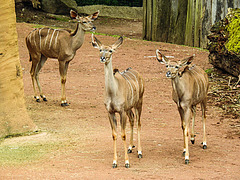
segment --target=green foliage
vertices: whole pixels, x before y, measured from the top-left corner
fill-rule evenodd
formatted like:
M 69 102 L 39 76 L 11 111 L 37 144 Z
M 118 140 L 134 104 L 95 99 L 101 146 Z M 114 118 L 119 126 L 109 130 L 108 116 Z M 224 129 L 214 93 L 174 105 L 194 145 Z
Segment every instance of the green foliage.
M 240 54 L 240 14 L 235 14 L 235 15 L 230 22 L 230 23 L 227 28 L 228 32 L 229 32 L 229 36 L 228 41 L 226 44 L 227 49 L 230 51 L 232 51 L 238 54 Z
M 144 0 L 76 0 L 76 4 L 77 2 L 78 6 L 93 5 L 103 5 L 120 6 L 125 6 L 138 7 L 142 7 L 143 1 Z
M 213 69 L 211 67 L 210 69 L 206 69 L 205 71 L 207 74 L 211 74 L 213 71 Z

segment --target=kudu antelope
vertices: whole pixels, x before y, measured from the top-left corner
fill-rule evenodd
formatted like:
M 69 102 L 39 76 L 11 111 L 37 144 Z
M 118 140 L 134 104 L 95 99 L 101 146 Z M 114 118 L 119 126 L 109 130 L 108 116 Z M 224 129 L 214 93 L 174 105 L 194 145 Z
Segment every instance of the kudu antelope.
M 194 56 L 192 56 L 176 63 L 172 62 L 165 57 L 159 50 L 156 50 L 157 59 L 160 63 L 165 64 L 167 69 L 166 76 L 172 80 L 172 97 L 174 101 L 177 105 L 178 109 L 181 119 L 183 132 L 184 142 L 184 150 L 183 155 L 185 155 L 185 164 L 189 164 L 189 151 L 188 144 L 189 128 L 191 119 L 192 117 L 191 141 L 193 145 L 195 141 L 194 129 L 196 110 L 196 105 L 200 103 L 202 111 L 203 131 L 203 149 L 207 149 L 206 136 L 205 126 L 206 120 L 206 109 L 208 85 L 208 77 L 204 70 L 194 65 L 193 66 L 189 66 L 193 60 Z M 180 68 L 185 69 L 180 73 Z
M 133 135 L 134 117 L 133 108 L 135 112 L 137 124 L 138 142 L 138 158 L 142 158 L 142 150 L 140 142 L 140 133 L 141 125 L 140 118 L 142 110 L 143 97 L 144 89 L 144 83 L 143 79 L 139 73 L 133 69 L 129 68 L 122 72 L 120 72 L 116 69 L 113 70 L 112 65 L 112 55 L 115 50 L 122 44 L 124 38 L 120 37 L 113 45 L 109 46 L 102 45 L 100 41 L 94 36 L 92 36 L 92 45 L 100 50 L 100 62 L 104 63 L 105 81 L 105 98 L 104 102 L 107 110 L 110 123 L 112 130 L 113 143 L 114 145 L 113 168 L 117 168 L 117 152 L 116 147 L 117 133 L 116 131 L 117 127 L 117 123 L 115 113 L 120 113 L 121 135 L 124 144 L 125 156 L 125 167 L 128 168 L 130 167 L 129 161 L 128 154 L 132 152 L 133 144 Z M 126 143 L 126 135 L 125 131 L 127 116 L 130 122 L 131 130 L 130 144 L 128 150 Z
M 43 99 L 43 101 L 47 101 L 45 95 L 43 94 L 39 80 L 39 72 L 47 59 L 48 58 L 54 58 L 58 59 L 59 63 L 59 70 L 61 78 L 61 106 L 68 106 L 65 93 L 65 88 L 66 78 L 69 62 L 73 59 L 75 55 L 77 50 L 81 47 L 84 41 L 84 37 L 85 31 L 93 31 L 97 28 L 91 23 L 99 16 L 99 11 L 91 15 L 83 17 L 80 17 L 75 11 L 71 10 L 70 13 L 71 18 L 76 19 L 78 22 L 75 31 L 72 33 L 66 30 L 46 28 L 40 28 L 36 29 L 29 33 L 29 34 L 26 38 L 26 42 L 30 57 L 30 61 L 32 62 L 32 66 L 30 72 L 32 78 L 32 82 L 36 101 L 39 102 L 40 100 L 36 90 L 35 83 L 36 81 L 40 94 Z

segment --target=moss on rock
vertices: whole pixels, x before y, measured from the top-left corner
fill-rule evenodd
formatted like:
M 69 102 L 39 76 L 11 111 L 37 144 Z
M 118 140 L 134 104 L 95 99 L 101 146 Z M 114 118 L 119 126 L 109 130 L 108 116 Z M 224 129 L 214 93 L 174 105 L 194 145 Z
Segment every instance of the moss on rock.
M 229 34 L 228 40 L 226 44 L 226 48 L 230 51 L 234 52 L 238 54 L 240 54 L 240 9 L 230 9 L 230 13 L 229 11 L 227 18 L 229 22 L 229 24 L 227 26 L 227 30 Z

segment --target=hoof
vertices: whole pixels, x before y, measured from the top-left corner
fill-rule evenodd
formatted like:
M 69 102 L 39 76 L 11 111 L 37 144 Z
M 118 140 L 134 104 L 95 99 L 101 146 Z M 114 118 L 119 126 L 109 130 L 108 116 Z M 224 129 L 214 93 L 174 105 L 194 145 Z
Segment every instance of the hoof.
M 40 95 L 43 100 L 43 101 L 47 101 L 46 97 L 41 95 Z
M 187 159 L 185 159 L 185 164 L 189 164 L 189 160 Z
M 34 97 L 36 100 L 36 102 L 40 102 L 40 98 L 38 96 L 36 97 L 35 95 Z
M 67 103 L 61 103 L 62 108 L 63 107 L 68 106 L 70 105 Z
M 132 153 L 132 149 L 128 149 L 128 153 Z
M 187 152 L 183 151 L 182 156 L 186 157 L 185 156 L 185 153 Z
M 130 164 L 128 163 L 126 164 L 125 165 L 126 168 L 130 168 Z
M 138 154 L 138 158 L 141 159 L 142 158 L 142 154 Z
M 195 142 L 195 140 L 191 140 L 191 143 L 194 144 Z
M 203 149 L 207 149 L 207 145 L 203 145 Z
M 113 168 L 117 168 L 117 164 L 114 163 L 112 166 Z

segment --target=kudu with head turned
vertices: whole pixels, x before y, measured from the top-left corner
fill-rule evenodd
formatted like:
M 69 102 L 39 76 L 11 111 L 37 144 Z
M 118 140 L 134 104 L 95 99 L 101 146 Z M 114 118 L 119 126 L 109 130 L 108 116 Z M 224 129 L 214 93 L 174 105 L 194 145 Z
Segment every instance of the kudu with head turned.
M 68 106 L 65 93 L 65 88 L 66 78 L 69 62 L 73 59 L 75 55 L 77 50 L 81 47 L 84 41 L 84 35 L 86 31 L 95 31 L 96 27 L 94 26 L 92 22 L 97 19 L 98 15 L 99 15 L 99 11 L 89 16 L 81 17 L 75 11 L 71 10 L 70 15 L 72 19 L 76 19 L 78 22 L 75 31 L 72 33 L 66 30 L 58 29 L 44 28 L 40 28 L 36 29 L 29 33 L 29 34 L 26 38 L 26 42 L 30 57 L 30 61 L 32 62 L 32 66 L 30 72 L 32 78 L 32 82 L 36 101 L 39 102 L 41 96 L 44 101 L 48 101 L 43 93 L 39 80 L 39 72 L 48 58 L 53 58 L 58 59 L 59 63 L 59 70 L 61 78 L 61 106 Z M 40 97 L 38 96 L 36 91 L 35 82 L 36 82 L 40 93 Z
M 202 113 L 203 129 L 203 149 L 207 149 L 206 134 L 205 128 L 206 118 L 206 108 L 208 87 L 209 85 L 208 81 L 208 77 L 205 71 L 195 65 L 191 66 L 189 65 L 192 63 L 194 56 L 185 59 L 177 62 L 172 62 L 165 57 L 159 50 L 156 50 L 156 54 L 157 60 L 161 63 L 166 65 L 166 76 L 172 80 L 172 97 L 174 101 L 177 105 L 178 109 L 181 119 L 183 132 L 184 142 L 184 150 L 183 154 L 185 157 L 185 164 L 189 164 L 189 149 L 188 145 L 189 129 L 191 119 L 192 117 L 191 141 L 193 145 L 195 141 L 194 129 L 196 110 L 196 105 L 201 104 Z M 182 73 L 179 69 L 183 69 Z
M 142 159 L 142 150 L 140 142 L 140 133 L 141 125 L 140 118 L 142 110 L 143 97 L 144 89 L 144 82 L 142 76 L 136 71 L 130 68 L 129 68 L 122 72 L 119 72 L 117 69 L 113 70 L 112 65 L 112 55 L 115 50 L 122 44 L 124 38 L 120 37 L 114 44 L 110 46 L 106 46 L 101 43 L 95 36 L 92 36 L 92 43 L 93 47 L 98 48 L 100 52 L 100 62 L 104 64 L 105 80 L 105 98 L 104 102 L 107 110 L 112 130 L 112 134 L 114 147 L 113 168 L 117 168 L 117 152 L 116 148 L 117 132 L 117 123 L 115 113 L 120 113 L 121 135 L 122 139 L 124 143 L 125 157 L 125 166 L 126 168 L 130 167 L 128 155 L 128 151 L 131 154 L 133 146 L 133 135 L 134 117 L 133 108 L 135 112 L 137 124 L 138 138 L 138 157 Z M 131 130 L 130 144 L 128 150 L 126 143 L 126 135 L 125 131 L 127 116 L 130 122 Z

